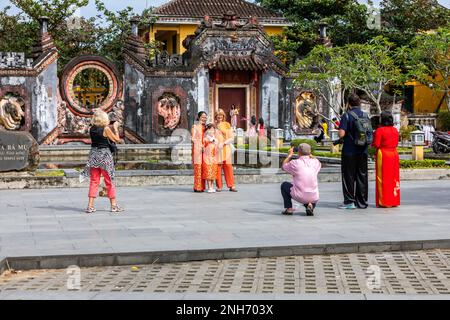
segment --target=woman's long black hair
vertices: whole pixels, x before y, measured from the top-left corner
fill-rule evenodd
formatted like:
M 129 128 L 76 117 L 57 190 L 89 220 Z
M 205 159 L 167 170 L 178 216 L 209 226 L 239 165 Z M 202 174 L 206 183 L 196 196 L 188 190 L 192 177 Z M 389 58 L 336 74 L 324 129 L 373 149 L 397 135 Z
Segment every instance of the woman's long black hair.
M 392 113 L 387 111 L 385 111 L 381 113 L 381 126 L 394 126 L 394 121 Z

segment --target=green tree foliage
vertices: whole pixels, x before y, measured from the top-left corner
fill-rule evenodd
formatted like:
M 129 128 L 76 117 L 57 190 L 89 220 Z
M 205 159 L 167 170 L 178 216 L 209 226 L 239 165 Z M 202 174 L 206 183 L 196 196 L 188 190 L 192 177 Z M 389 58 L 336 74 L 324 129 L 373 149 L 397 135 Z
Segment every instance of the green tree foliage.
M 296 75 L 295 84 L 299 87 L 313 91 L 319 96 L 337 113 L 339 113 L 338 108 L 343 108 L 343 103 L 339 104 L 335 101 L 329 99 L 329 92 L 336 92 L 336 79 L 340 79 L 340 88 L 343 92 L 342 97 L 347 92 L 355 90 L 363 91 L 371 101 L 376 106 L 379 113 L 381 113 L 380 101 L 386 85 L 391 84 L 398 84 L 404 79 L 401 73 L 395 62 L 395 58 L 397 53 L 392 43 L 381 37 L 378 37 L 364 44 L 349 44 L 341 47 L 327 48 L 320 46 L 315 47 L 303 60 L 299 61 L 293 69 Z
M 274 37 L 275 48 L 281 52 L 285 51 L 288 58 L 301 57 L 306 55 L 317 44 L 319 23 L 323 21 L 329 24 L 329 30 L 328 34 L 334 45 L 339 46 L 355 42 L 362 43 L 367 41 L 373 36 L 377 34 L 376 30 L 370 30 L 367 26 L 367 8 L 353 0 L 342 0 L 338 1 L 332 0 L 257 0 L 262 6 L 282 14 L 295 24 L 291 27 L 287 28 L 284 35 Z
M 42 16 L 47 16 L 49 19 L 49 31 L 55 38 L 60 34 L 67 34 L 65 28 L 67 19 L 73 15 L 77 9 L 88 5 L 89 0 L 11 0 L 9 1 L 19 8 L 30 18 L 36 20 Z
M 61 72 L 64 66 L 73 58 L 81 54 L 98 54 L 108 58 L 115 63 L 119 68 L 123 67 L 122 47 L 126 38 L 130 32 L 130 20 L 135 14 L 131 7 L 115 12 L 108 10 L 102 0 L 94 0 L 100 15 L 89 19 L 80 18 L 74 23 L 70 23 L 76 10 L 87 5 L 90 0 L 9 0 L 20 9 L 21 13 L 14 15 L 9 14 L 7 7 L 0 12 L 0 51 L 16 51 L 25 52 L 29 56 L 36 39 L 38 25 L 37 21 L 40 16 L 47 16 L 49 20 L 49 30 L 60 53 L 59 64 L 59 72 Z M 141 16 L 141 25 L 147 25 L 154 19 L 151 13 L 153 9 L 146 9 Z M 153 43 L 147 45 L 147 49 L 156 49 L 157 44 Z
M 96 52 L 96 35 L 98 28 L 94 19 L 80 19 L 78 28 L 68 28 L 68 22 L 78 8 L 88 5 L 89 0 L 9 0 L 19 8 L 23 12 L 18 16 L 25 17 L 18 21 L 18 26 L 22 26 L 22 31 L 25 26 L 29 26 L 31 32 L 17 32 L 13 33 L 14 37 L 6 42 L 11 44 L 18 40 L 27 42 L 32 45 L 26 46 L 17 46 L 17 51 L 25 51 L 29 54 L 33 44 L 36 40 L 38 26 L 37 21 L 40 16 L 47 16 L 49 19 L 48 31 L 52 36 L 57 47 L 60 53 L 60 57 L 58 61 L 60 71 L 69 60 L 79 54 L 92 53 Z
M 363 44 L 349 44 L 341 49 L 344 59 L 339 60 L 344 64 L 339 66 L 346 71 L 345 75 L 342 79 L 347 86 L 364 92 L 369 99 L 377 108 L 378 114 L 382 113 L 380 104 L 384 89 L 388 85 L 398 85 L 405 79 L 396 62 L 396 58 L 397 52 L 393 43 L 380 36 L 373 39 L 367 43 Z
M 30 55 L 32 50 L 38 25 L 36 21 L 27 20 L 25 15 L 21 13 L 14 15 L 9 13 L 10 7 L 6 7 L 0 11 L 0 51 L 5 52 L 24 52 L 28 55 Z
M 410 48 L 403 48 L 403 54 L 407 57 L 408 61 L 406 67 L 408 71 L 408 76 L 432 88 L 436 93 L 440 97 L 444 96 L 450 112 L 450 28 L 441 28 L 435 31 L 419 34 L 412 40 Z
M 440 130 L 445 131 L 450 131 L 450 112 L 440 112 L 438 115 L 438 122 Z
M 338 62 L 339 58 L 339 50 L 336 48 L 329 48 L 322 46 L 315 46 L 305 58 L 297 62 L 297 63 L 292 69 L 292 73 L 295 78 L 294 81 L 295 86 L 312 92 L 334 110 L 336 114 L 339 114 L 339 110 L 341 107 L 340 102 L 338 105 L 330 96 L 330 92 L 335 91 L 336 87 L 335 79 L 340 71 Z
M 318 26 L 321 21 L 329 23 L 328 34 L 334 46 L 341 46 L 351 43 L 364 43 L 378 36 L 382 35 L 397 47 L 408 45 L 419 31 L 425 31 L 449 26 L 450 20 L 450 10 L 438 4 L 437 0 L 382 0 L 381 7 L 382 26 L 380 30 L 370 29 L 367 25 L 369 16 L 367 6 L 354 0 L 255 0 L 261 5 L 278 13 L 282 14 L 295 24 L 292 27 L 288 27 L 283 35 L 273 37 L 274 44 L 282 59 L 289 62 L 298 57 L 302 57 L 309 53 L 317 43 L 318 33 Z
M 450 11 L 441 5 L 435 0 L 383 0 L 381 4 L 382 28 L 383 35 L 398 45 L 409 45 L 412 39 L 416 36 L 417 32 L 433 30 L 442 27 L 448 27 L 450 22 Z
M 103 18 L 106 26 L 99 31 L 97 37 L 99 50 L 99 54 L 106 57 L 115 62 L 120 69 L 123 64 L 122 48 L 126 38 L 130 35 L 131 29 L 130 21 L 135 15 L 131 6 L 119 11 L 114 12 L 107 9 L 103 1 L 99 0 L 95 0 L 95 2 L 97 9 L 102 15 L 97 17 L 100 19 Z M 152 14 L 152 9 L 145 9 L 140 17 L 140 26 L 147 26 L 156 19 Z M 147 49 L 156 49 L 158 43 L 154 42 L 146 45 Z

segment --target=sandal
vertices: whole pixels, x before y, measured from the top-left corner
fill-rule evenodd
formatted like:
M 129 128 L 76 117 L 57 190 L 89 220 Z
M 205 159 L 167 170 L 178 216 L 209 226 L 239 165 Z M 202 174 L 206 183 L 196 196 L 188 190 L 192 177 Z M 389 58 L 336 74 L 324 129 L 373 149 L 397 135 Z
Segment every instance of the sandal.
M 231 192 L 238 192 L 236 188 L 234 187 L 233 187 L 228 190 Z
M 116 206 L 112 206 L 111 208 L 111 212 L 113 213 L 117 213 L 125 211 L 124 210 L 124 209 L 120 207 L 117 205 Z
M 97 212 L 95 211 L 97 210 L 93 207 L 87 207 L 89 208 L 85 209 L 85 213 L 90 214 Z
M 287 209 L 283 211 L 282 214 L 283 215 L 293 215 L 294 214 L 293 210 L 292 212 L 287 210 Z
M 313 204 L 310 203 L 306 208 L 306 212 L 307 216 L 314 216 L 314 208 Z

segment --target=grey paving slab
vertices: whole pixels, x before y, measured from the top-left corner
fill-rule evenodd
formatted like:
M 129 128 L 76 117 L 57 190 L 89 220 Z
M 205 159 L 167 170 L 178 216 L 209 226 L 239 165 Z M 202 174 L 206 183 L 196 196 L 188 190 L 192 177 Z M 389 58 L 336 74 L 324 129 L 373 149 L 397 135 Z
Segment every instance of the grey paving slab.
M 135 252 L 196 249 L 245 248 L 331 244 L 342 244 L 402 241 L 450 239 L 450 202 L 449 197 L 450 181 L 436 181 L 402 182 L 402 206 L 394 209 L 378 209 L 372 206 L 367 210 L 341 211 L 336 208 L 342 200 L 340 183 L 325 183 L 320 185 L 321 199 L 314 217 L 306 217 L 302 211 L 303 207 L 297 205 L 300 211 L 291 217 L 281 216 L 282 201 L 278 184 L 240 185 L 238 193 L 223 192 L 216 194 L 194 194 L 188 186 L 119 188 L 119 201 L 127 211 L 117 216 L 108 212 L 109 205 L 107 199 L 101 198 L 97 200 L 98 213 L 89 216 L 83 213 L 87 190 L 78 189 L 28 190 L 0 190 L 0 208 L 8 208 L 0 211 L 0 255 L 17 257 L 31 255 L 36 256 L 61 251 L 73 254 L 110 252 L 117 249 L 121 252 Z M 370 202 L 374 201 L 374 191 L 371 183 Z

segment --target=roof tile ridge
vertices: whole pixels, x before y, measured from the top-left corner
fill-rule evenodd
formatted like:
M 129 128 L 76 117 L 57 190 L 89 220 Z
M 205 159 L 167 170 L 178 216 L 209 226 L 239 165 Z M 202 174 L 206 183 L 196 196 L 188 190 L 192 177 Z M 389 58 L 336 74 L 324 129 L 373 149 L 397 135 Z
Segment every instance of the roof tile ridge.
M 180 0 L 169 0 L 167 3 L 163 4 L 160 6 L 156 8 L 155 9 L 153 13 L 159 14 L 158 13 L 158 11 L 161 10 L 165 9 L 170 6 L 174 4 Z

